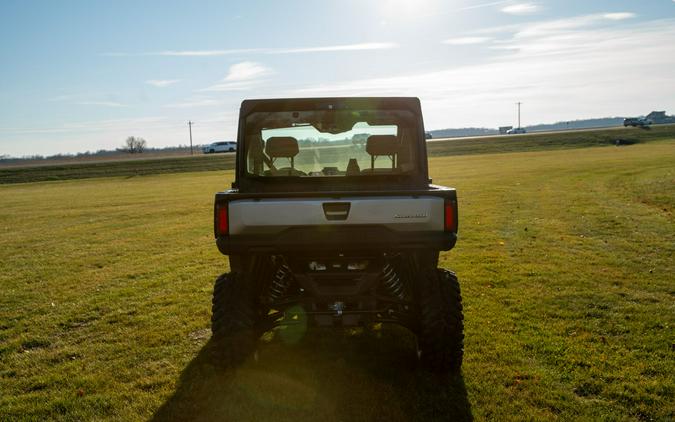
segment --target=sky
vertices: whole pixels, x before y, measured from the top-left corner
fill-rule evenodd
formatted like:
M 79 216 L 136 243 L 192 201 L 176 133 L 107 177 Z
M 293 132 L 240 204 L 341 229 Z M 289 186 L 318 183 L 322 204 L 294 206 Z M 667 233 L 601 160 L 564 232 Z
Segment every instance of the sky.
M 479 0 L 199 1 L 2 0 L 0 8 L 0 156 L 48 155 L 120 148 L 127 136 L 143 136 L 151 147 L 189 144 L 187 120 L 193 121 L 194 144 L 236 139 L 238 109 L 242 99 L 332 96 L 413 96 L 421 98 L 426 130 L 463 127 L 494 127 L 516 124 L 516 102 L 522 102 L 522 125 L 599 117 L 644 115 L 655 109 L 675 114 L 675 0 L 564 0 Z

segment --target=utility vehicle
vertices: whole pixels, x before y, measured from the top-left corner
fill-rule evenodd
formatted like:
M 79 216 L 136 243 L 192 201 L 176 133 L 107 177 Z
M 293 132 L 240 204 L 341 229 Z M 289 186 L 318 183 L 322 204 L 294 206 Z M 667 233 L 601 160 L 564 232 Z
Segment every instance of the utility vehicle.
M 377 323 L 394 323 L 405 327 L 417 336 L 417 356 L 430 371 L 453 374 L 460 370 L 463 353 L 463 318 L 459 282 L 453 272 L 438 268 L 439 251 L 448 251 L 456 244 L 458 224 L 456 189 L 431 184 L 428 174 L 425 134 L 420 103 L 417 98 L 316 98 L 292 99 L 244 100 L 240 112 L 235 178 L 231 188 L 215 195 L 214 230 L 218 250 L 229 257 L 230 270 L 215 281 L 212 306 L 212 341 L 217 360 L 228 365 L 240 361 L 253 350 L 261 334 L 276 327 L 297 324 L 338 327 L 361 326 Z

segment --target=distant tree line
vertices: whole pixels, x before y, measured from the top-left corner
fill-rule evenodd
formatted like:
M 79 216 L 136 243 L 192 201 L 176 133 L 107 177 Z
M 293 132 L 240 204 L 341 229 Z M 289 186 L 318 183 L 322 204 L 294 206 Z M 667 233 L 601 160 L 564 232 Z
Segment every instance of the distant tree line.
M 34 155 L 28 155 L 16 157 L 5 154 L 0 154 L 0 164 L 5 164 L 18 163 L 24 161 L 34 160 L 55 161 L 67 159 L 93 157 L 111 157 L 132 153 L 128 148 L 127 140 L 123 145 L 125 146 L 111 150 L 102 149 L 94 151 L 88 151 L 70 154 L 68 153 L 61 153 L 47 156 L 38 154 Z M 189 153 L 191 146 L 181 144 L 177 146 L 159 147 L 147 147 L 147 140 L 142 147 L 142 152 L 147 153 L 171 153 L 182 152 Z M 194 149 L 199 149 L 203 145 L 194 145 Z M 140 139 L 146 141 L 142 138 L 134 137 L 135 140 Z M 133 153 L 141 152 L 137 150 Z

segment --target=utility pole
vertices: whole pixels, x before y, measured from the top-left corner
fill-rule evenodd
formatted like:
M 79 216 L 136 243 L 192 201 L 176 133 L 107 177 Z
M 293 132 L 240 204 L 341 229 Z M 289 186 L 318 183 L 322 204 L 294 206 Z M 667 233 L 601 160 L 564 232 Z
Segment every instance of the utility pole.
M 521 126 L 521 102 L 517 102 L 518 116 L 518 126 L 516 127 L 520 128 Z
M 191 128 L 194 123 L 195 122 L 189 121 L 188 120 L 189 131 L 190 143 L 190 147 L 191 155 L 193 155 L 193 150 L 192 133 Z

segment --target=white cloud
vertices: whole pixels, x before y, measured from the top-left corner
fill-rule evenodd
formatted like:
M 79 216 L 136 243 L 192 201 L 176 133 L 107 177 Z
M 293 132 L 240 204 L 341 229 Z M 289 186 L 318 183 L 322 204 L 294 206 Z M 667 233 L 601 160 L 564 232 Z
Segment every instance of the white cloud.
M 512 0 L 502 0 L 500 1 L 495 1 L 491 2 L 472 5 L 459 8 L 458 11 L 470 10 L 475 9 L 489 7 L 510 2 Z
M 256 62 L 245 61 L 230 66 L 228 73 L 220 83 L 213 85 L 199 91 L 236 91 L 247 90 L 259 84 L 266 77 L 274 74 L 274 70 Z
M 447 39 L 441 42 L 444 44 L 451 45 L 470 45 L 486 43 L 492 40 L 492 37 L 476 36 L 468 36 L 466 37 L 462 37 Z
M 425 10 L 427 13 L 420 14 L 416 14 L 416 17 L 421 18 L 429 18 L 442 16 L 447 15 L 454 15 L 462 12 L 476 9 L 487 8 L 508 3 L 512 3 L 513 0 L 500 0 L 498 1 L 494 1 L 469 5 L 441 11 L 437 10 L 423 8 L 419 10 Z M 411 4 L 415 4 L 412 1 Z
M 253 53 L 262 51 L 259 49 L 230 49 L 226 50 L 198 50 L 176 51 L 171 50 L 159 52 L 151 53 L 144 53 L 144 55 L 173 56 L 184 57 L 200 57 L 221 56 L 239 54 Z
M 524 24 L 499 45 L 505 49 L 485 63 L 436 71 L 380 78 L 346 81 L 340 83 L 303 88 L 287 93 L 293 96 L 416 96 L 421 98 L 425 113 L 425 120 L 430 128 L 473 126 L 496 126 L 513 123 L 515 101 L 522 101 L 526 104 L 523 115 L 525 124 L 557 120 L 619 115 L 644 114 L 654 109 L 675 110 L 675 43 L 675 19 L 653 21 L 627 26 L 598 26 L 604 18 L 593 15 L 564 20 Z
M 256 54 L 288 54 L 311 53 L 330 52 L 353 51 L 378 50 L 398 48 L 397 44 L 389 42 L 372 42 L 368 43 L 362 43 L 313 47 L 289 48 L 261 48 L 239 49 L 209 50 L 169 50 L 157 52 L 135 53 L 122 53 L 118 52 L 104 53 L 101 55 L 111 57 L 146 56 L 190 57 L 211 57 L 233 55 Z
M 271 69 L 266 67 L 259 63 L 248 61 L 244 61 L 230 66 L 228 74 L 224 79 L 225 82 L 233 82 L 246 81 L 266 76 L 273 73 Z
M 615 13 L 607 13 L 602 16 L 606 19 L 619 21 L 620 20 L 624 20 L 633 18 L 636 16 L 634 13 L 628 12 L 619 12 Z
M 177 79 L 173 79 L 169 80 L 146 80 L 145 83 L 157 87 L 166 87 L 177 83 L 181 81 Z
M 512 34 L 515 38 L 540 37 L 564 33 L 565 36 L 576 33 L 574 30 L 583 30 L 608 24 L 613 20 L 618 20 L 607 15 L 614 15 L 615 14 L 609 13 L 599 14 L 583 15 L 566 18 L 542 21 L 537 21 L 526 24 L 512 24 L 500 26 L 484 28 L 473 31 L 473 34 L 480 36 L 500 34 L 501 40 L 508 39 L 508 34 Z M 621 13 L 622 17 L 625 14 Z
M 244 82 L 219 83 L 203 89 L 198 90 L 200 91 L 205 92 L 214 92 L 237 91 L 244 91 L 250 89 L 259 83 L 259 81 L 242 81 Z
M 303 53 L 326 52 L 351 51 L 378 50 L 398 48 L 398 45 L 394 43 L 384 42 L 375 42 L 371 43 L 365 43 L 341 45 L 325 46 L 317 47 L 295 48 L 276 49 L 268 51 L 271 54 L 288 54 Z
M 506 6 L 501 9 L 502 12 L 513 15 L 526 15 L 535 13 L 540 10 L 540 6 L 535 3 L 518 3 Z
M 126 104 L 112 101 L 81 101 L 76 103 L 76 104 L 81 105 L 100 106 L 107 107 L 112 107 L 116 108 L 121 107 L 130 107 Z
M 227 49 L 223 50 L 170 50 L 151 52 L 136 53 L 116 52 L 112 52 L 102 53 L 101 56 L 112 57 L 128 57 L 151 56 L 163 56 L 186 57 L 206 57 L 231 55 L 252 53 L 265 51 L 261 49 Z

